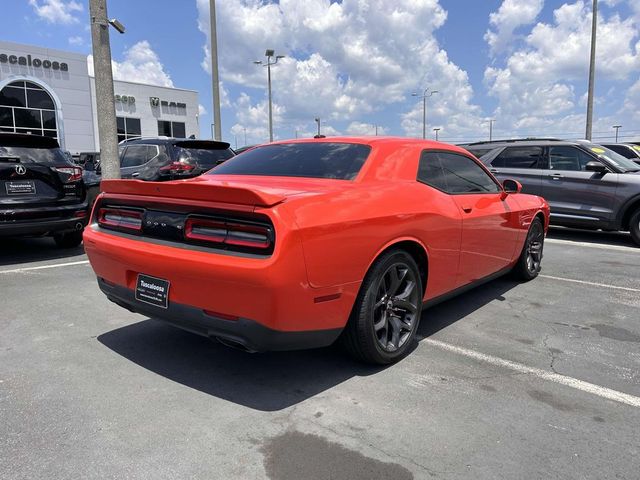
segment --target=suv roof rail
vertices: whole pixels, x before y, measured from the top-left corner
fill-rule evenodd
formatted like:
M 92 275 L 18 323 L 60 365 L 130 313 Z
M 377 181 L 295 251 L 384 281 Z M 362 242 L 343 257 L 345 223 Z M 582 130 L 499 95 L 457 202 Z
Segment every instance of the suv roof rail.
M 481 145 L 503 143 L 512 143 L 534 141 L 564 141 L 557 138 L 531 137 L 526 137 L 528 138 L 514 139 L 499 140 L 483 141 L 475 142 L 467 144 L 468 146 L 477 145 Z
M 127 139 L 125 139 L 119 142 L 119 144 L 123 144 L 129 142 L 129 141 L 148 140 L 154 140 L 158 139 L 167 140 L 173 137 L 163 136 L 137 136 L 135 137 L 131 137 Z

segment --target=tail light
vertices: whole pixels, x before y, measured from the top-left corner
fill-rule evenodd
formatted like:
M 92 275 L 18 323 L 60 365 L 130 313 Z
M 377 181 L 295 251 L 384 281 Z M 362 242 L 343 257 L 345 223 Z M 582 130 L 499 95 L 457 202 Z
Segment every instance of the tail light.
M 142 232 L 142 220 L 143 212 L 138 210 L 117 208 L 101 207 L 98 211 L 98 223 L 101 227 L 132 232 Z
M 160 171 L 164 173 L 175 174 L 188 173 L 195 169 L 194 165 L 177 161 L 175 161 L 167 165 L 159 168 Z
M 256 250 L 262 252 L 266 252 L 272 250 L 273 246 L 273 231 L 270 226 L 250 223 L 241 223 L 232 221 L 205 219 L 194 217 L 189 217 L 185 223 L 185 239 L 193 241 L 224 245 L 241 249 Z
M 73 166 L 57 166 L 52 168 L 57 172 L 64 174 L 64 178 L 61 177 L 64 183 L 72 183 L 80 181 L 82 178 L 82 168 Z

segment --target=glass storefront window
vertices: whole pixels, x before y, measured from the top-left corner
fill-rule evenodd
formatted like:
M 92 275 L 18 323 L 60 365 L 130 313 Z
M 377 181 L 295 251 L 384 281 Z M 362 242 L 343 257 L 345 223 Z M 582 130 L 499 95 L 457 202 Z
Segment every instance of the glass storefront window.
M 58 138 L 58 133 L 55 105 L 53 99 L 46 90 L 32 82 L 24 81 L 14 81 L 0 91 L 0 127 L 3 132 L 27 133 Z

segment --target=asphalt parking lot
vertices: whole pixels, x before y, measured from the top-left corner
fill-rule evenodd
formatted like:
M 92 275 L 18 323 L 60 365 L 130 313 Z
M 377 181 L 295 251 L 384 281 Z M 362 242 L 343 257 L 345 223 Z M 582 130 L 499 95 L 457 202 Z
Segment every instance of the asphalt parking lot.
M 334 348 L 313 351 L 249 355 L 126 311 L 109 302 L 99 291 L 82 249 L 61 252 L 47 239 L 0 240 L 0 479 L 132 478 L 293 479 L 405 479 L 413 478 L 532 479 L 638 479 L 640 475 L 640 250 L 623 234 L 587 233 L 554 229 L 546 242 L 542 276 L 524 285 L 501 278 L 424 312 L 418 346 L 406 360 L 387 368 L 372 368 L 354 363 Z

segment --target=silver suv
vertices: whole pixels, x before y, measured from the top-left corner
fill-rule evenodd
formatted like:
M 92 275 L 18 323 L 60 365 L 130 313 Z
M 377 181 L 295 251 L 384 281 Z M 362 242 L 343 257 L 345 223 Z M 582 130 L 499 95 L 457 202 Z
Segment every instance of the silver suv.
M 541 196 L 547 200 L 551 209 L 551 223 L 571 227 L 612 231 L 629 231 L 634 241 L 640 246 L 640 165 L 602 146 L 586 141 L 568 141 L 549 139 L 529 139 L 475 143 L 461 146 L 477 156 L 481 156 L 481 161 L 490 168 L 491 172 L 501 180 L 509 178 L 519 181 L 523 186 L 523 192 Z

